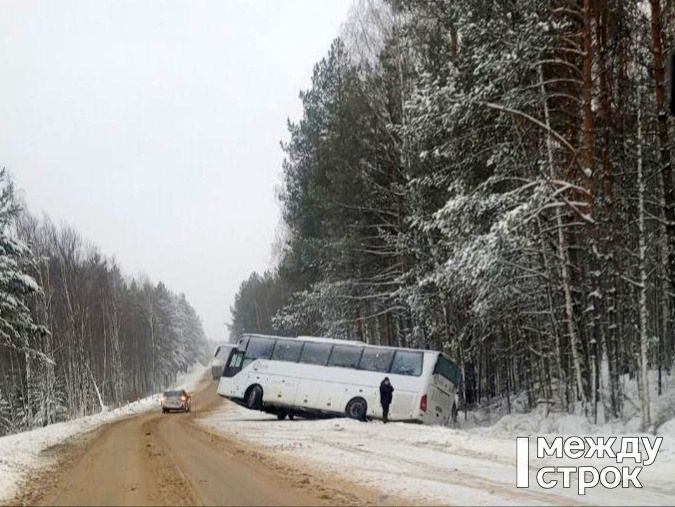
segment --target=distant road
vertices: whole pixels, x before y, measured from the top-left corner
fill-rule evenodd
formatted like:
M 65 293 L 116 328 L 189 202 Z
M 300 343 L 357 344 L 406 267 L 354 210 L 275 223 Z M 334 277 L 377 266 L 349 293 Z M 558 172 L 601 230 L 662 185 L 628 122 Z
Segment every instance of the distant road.
M 55 469 L 32 479 L 29 486 L 15 501 L 22 504 L 65 505 L 315 505 L 342 503 L 374 503 L 378 498 L 353 485 L 345 488 L 343 484 L 331 491 L 324 478 L 312 477 L 313 472 L 302 468 L 302 464 L 286 468 L 272 461 L 259 450 L 247 444 L 210 433 L 195 423 L 196 418 L 224 401 L 217 396 L 214 383 L 204 381 L 197 392 L 193 393 L 193 414 L 162 414 L 160 410 L 115 422 L 68 444 L 51 450 L 58 463 Z

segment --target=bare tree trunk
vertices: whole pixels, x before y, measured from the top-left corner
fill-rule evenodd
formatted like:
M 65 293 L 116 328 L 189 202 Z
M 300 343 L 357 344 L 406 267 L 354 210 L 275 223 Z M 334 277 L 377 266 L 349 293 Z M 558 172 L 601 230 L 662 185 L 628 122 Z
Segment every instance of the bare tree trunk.
M 665 92 L 665 61 L 663 49 L 663 32 L 661 0 L 650 0 L 651 14 L 651 38 L 652 70 L 657 116 L 657 135 L 659 151 L 661 184 L 663 193 L 663 212 L 666 223 L 665 227 L 666 237 L 664 248 L 664 253 L 667 257 L 667 279 L 670 283 L 670 296 L 669 298 L 667 289 L 664 295 L 666 299 L 663 303 L 664 311 L 664 327 L 659 346 L 659 350 L 667 348 L 663 342 L 671 333 L 669 316 L 670 298 L 675 296 L 675 190 L 673 186 L 673 175 L 670 152 L 670 145 L 667 108 Z M 663 366 L 659 357 L 659 369 Z
M 638 87 L 637 112 L 637 158 L 638 196 L 638 208 L 639 247 L 638 251 L 639 267 L 639 310 L 640 332 L 639 362 L 640 368 L 640 396 L 642 416 L 642 430 L 647 430 L 650 424 L 650 411 L 648 365 L 648 319 L 647 296 L 646 236 L 645 223 L 645 184 L 643 170 L 643 160 L 642 147 L 643 137 L 641 123 L 641 93 Z
M 91 369 L 88 364 L 87 366 L 88 372 L 97 396 L 97 398 L 101 411 L 105 410 L 105 405 L 100 391 L 93 374 Z
M 592 194 L 591 200 L 596 196 L 593 171 L 594 167 L 594 136 L 593 113 L 593 78 L 592 74 L 593 64 L 592 19 L 592 8 L 593 0 L 583 0 L 583 6 L 582 15 L 583 19 L 582 36 L 583 57 L 582 62 L 582 136 L 581 159 L 582 169 L 584 173 L 582 177 L 586 183 L 586 187 Z
M 24 403 L 27 418 L 29 425 L 33 425 L 33 408 L 32 385 L 33 382 L 31 364 L 31 359 L 29 351 L 30 349 L 30 345 L 26 337 L 24 343 L 25 350 L 24 354 L 25 368 L 25 374 Z
M 560 210 L 556 206 L 555 211 L 555 217 L 557 229 L 558 251 L 558 258 L 565 304 L 565 310 L 567 329 L 570 341 L 573 365 L 578 393 L 584 407 L 588 404 L 584 387 L 581 364 L 579 337 L 577 333 L 573 301 L 571 277 L 569 271 L 569 254 L 563 228 L 563 222 Z M 539 69 L 540 79 L 540 85 L 544 107 L 545 120 L 546 126 L 550 131 L 550 115 L 547 103 L 542 69 L 540 65 Z M 546 140 L 548 161 L 550 174 L 552 178 L 556 177 L 551 136 L 547 135 Z

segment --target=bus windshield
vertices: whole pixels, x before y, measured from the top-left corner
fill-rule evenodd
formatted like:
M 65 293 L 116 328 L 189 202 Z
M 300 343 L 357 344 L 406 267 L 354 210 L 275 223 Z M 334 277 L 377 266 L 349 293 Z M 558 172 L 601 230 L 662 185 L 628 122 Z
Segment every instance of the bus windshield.
M 220 359 L 227 359 L 227 356 L 228 358 L 230 350 L 234 347 L 225 345 L 222 345 L 217 347 L 214 357 Z

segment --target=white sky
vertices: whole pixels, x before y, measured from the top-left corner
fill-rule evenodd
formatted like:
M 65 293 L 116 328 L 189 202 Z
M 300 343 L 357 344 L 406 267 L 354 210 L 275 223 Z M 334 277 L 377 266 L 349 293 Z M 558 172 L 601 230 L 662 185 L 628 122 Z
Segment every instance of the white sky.
M 279 184 L 283 155 L 278 142 L 287 138 L 286 119 L 301 115 L 298 91 L 309 87 L 313 64 L 325 54 L 346 16 L 352 0 L 84 1 L 3 1 L 0 10 L 0 165 L 9 169 L 33 214 L 45 212 L 56 222 L 70 223 L 107 255 L 115 256 L 127 274 L 147 273 L 155 282 L 162 280 L 174 291 L 185 292 L 203 319 L 209 339 L 225 338 L 225 326 L 237 287 L 250 272 L 272 266 L 271 245 L 280 216 L 274 188 Z

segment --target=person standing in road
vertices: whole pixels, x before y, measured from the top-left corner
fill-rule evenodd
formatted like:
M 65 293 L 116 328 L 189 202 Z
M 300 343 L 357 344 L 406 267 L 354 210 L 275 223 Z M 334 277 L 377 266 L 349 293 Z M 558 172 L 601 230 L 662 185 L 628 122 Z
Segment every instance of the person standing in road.
M 383 422 L 387 424 L 388 420 L 389 408 L 392 400 L 394 389 L 388 377 L 386 376 L 380 385 L 380 400 L 383 411 Z

